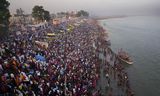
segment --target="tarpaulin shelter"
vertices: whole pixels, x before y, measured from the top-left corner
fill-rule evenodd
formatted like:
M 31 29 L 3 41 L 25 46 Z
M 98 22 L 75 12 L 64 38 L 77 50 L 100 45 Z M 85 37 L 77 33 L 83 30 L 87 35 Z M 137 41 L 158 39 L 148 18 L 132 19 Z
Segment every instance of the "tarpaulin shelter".
M 46 58 L 43 56 L 39 54 L 35 56 L 35 58 L 38 62 L 38 60 L 41 61 L 46 61 Z
M 47 36 L 55 36 L 55 34 L 53 33 L 47 33 Z

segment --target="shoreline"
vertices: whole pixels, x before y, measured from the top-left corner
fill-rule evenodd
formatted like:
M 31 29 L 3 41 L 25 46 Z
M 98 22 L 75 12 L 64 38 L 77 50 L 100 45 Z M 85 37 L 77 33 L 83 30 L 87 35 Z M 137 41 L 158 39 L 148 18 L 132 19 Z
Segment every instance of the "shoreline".
M 107 87 L 108 86 L 112 85 L 111 86 L 113 87 L 109 87 L 109 90 L 107 91 L 106 92 L 104 88 L 102 89 L 104 94 L 105 93 L 107 92 L 108 95 L 113 93 L 119 92 L 121 93 L 120 94 L 126 95 L 125 94 L 124 92 L 123 94 L 123 91 L 117 90 L 117 89 L 119 85 L 116 87 L 115 85 L 116 81 L 117 84 L 121 82 L 121 81 L 119 82 L 118 80 L 118 83 L 117 81 L 115 78 L 117 78 L 115 75 L 117 74 L 115 71 L 117 64 L 118 64 L 118 66 L 122 68 L 119 69 L 117 66 L 117 69 L 122 70 L 124 71 L 126 75 L 125 76 L 127 77 L 124 77 L 128 79 L 126 81 L 124 78 L 124 82 L 128 82 L 129 81 L 126 71 L 121 63 L 119 59 L 109 46 L 105 46 L 107 47 L 102 48 L 102 54 L 106 54 L 104 55 L 103 55 L 101 59 L 102 59 L 102 63 L 101 66 L 102 70 L 100 74 L 102 75 L 100 76 L 105 76 L 105 73 L 102 71 L 105 71 L 106 72 L 104 68 L 106 67 L 106 62 L 107 63 L 107 67 L 108 65 L 109 69 L 106 70 L 108 70 L 107 73 L 108 74 L 107 77 L 108 78 L 110 77 L 111 78 L 111 82 L 114 84 L 111 84 L 109 83 L 110 81 L 110 79 L 108 79 L 109 81 L 106 80 L 107 79 L 102 78 L 100 78 L 100 82 L 103 81 L 108 82 L 108 83 Z M 127 94 L 127 96 L 129 95 L 130 96 L 134 96 L 133 90 L 132 92 L 130 87 L 127 88 L 127 89 L 128 91 L 128 88 L 129 88 L 130 92 L 129 92 L 125 93 Z M 99 26 L 103 27 L 104 28 L 100 23 L 99 19 L 98 22 Z M 111 70 L 110 67 L 113 68 L 111 67 L 115 67 L 114 72 L 113 70 L 112 68 Z M 103 84 L 99 85 L 101 86 L 100 89 L 105 85 Z M 113 76 L 112 72 L 110 73 L 109 71 L 112 71 L 113 71 L 114 74 L 114 76 Z M 108 32 L 106 31 L 103 32 L 106 33 L 108 36 Z M 128 83 L 127 86 L 129 86 L 131 85 Z M 106 37 L 109 38 L 109 36 Z M 123 83 L 122 85 L 124 86 Z M 106 59 L 107 57 L 107 61 Z M 113 59 L 113 63 L 112 61 Z M 120 79 L 121 80 L 119 77 L 118 78 Z M 121 89 L 123 90 L 125 89 Z M 116 95 L 115 93 L 114 95 Z M 101 52 L 100 53 L 101 55 Z M 108 59 L 109 58 L 111 59 Z

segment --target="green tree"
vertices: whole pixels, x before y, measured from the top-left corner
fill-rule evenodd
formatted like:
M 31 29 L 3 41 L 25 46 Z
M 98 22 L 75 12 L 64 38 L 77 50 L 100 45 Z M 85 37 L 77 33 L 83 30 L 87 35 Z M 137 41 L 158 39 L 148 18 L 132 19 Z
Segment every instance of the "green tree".
M 81 10 L 77 12 L 77 16 L 80 17 L 84 16 L 82 17 L 88 17 L 89 15 L 89 13 L 87 11 Z
M 34 6 L 34 8 L 32 10 L 32 15 L 35 20 L 40 21 L 38 20 L 43 20 L 43 12 L 44 10 L 42 6 Z
M 49 11 L 44 10 L 43 7 L 44 6 L 36 6 L 38 5 L 34 6 L 34 8 L 32 10 L 32 15 L 34 19 L 38 21 L 41 21 L 48 20 L 46 21 L 50 20 L 50 15 Z
M 49 11 L 44 10 L 44 20 L 49 21 L 51 17 L 50 16 L 50 15 Z
M 3 37 L 7 36 L 9 27 L 9 23 L 10 13 L 8 8 L 10 4 L 9 2 L 5 0 L 1 0 L 0 3 L 0 36 L 2 37 L 3 35 Z

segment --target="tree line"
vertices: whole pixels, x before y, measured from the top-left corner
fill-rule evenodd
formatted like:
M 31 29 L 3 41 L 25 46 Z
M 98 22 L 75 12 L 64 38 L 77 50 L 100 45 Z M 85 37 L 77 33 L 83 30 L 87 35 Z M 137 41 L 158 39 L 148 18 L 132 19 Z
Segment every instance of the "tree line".
M 34 8 L 32 10 L 32 14 L 33 18 L 37 21 L 45 21 L 43 20 L 49 21 L 50 19 L 50 15 L 49 11 L 46 10 L 42 7 L 44 6 L 39 6 L 38 5 L 34 6 Z
M 56 16 L 61 17 L 65 17 L 66 15 L 66 17 L 71 15 L 73 15 L 68 12 L 59 12 L 56 14 L 52 14 L 51 16 L 50 12 L 44 9 L 43 6 L 39 6 L 37 5 L 33 7 L 35 8 L 32 9 L 32 16 L 33 16 L 35 20 L 40 21 L 44 21 L 44 20 L 48 21 L 52 18 L 50 17 L 55 18 Z M 79 11 L 75 14 L 73 14 L 77 17 L 88 17 L 89 15 L 89 13 L 87 11 L 81 10 Z
M 11 15 L 10 16 L 9 7 L 10 3 L 6 0 L 1 0 L 0 7 L 0 36 L 1 38 L 7 36 L 9 29 L 9 23 L 10 25 L 9 19 Z M 66 16 L 66 17 L 71 15 L 73 15 L 68 12 L 59 12 L 56 14 L 52 14 L 51 16 L 50 12 L 44 9 L 43 6 L 41 6 L 35 5 L 37 6 L 34 6 L 32 10 L 32 14 L 31 14 L 35 21 L 43 22 L 44 21 L 48 21 L 52 18 L 56 18 L 54 17 L 59 16 L 63 17 Z M 75 13 L 77 14 L 73 14 L 77 17 L 88 17 L 89 15 L 90 14 L 86 11 L 82 10 L 79 11 Z M 15 16 L 18 16 L 22 18 L 23 19 L 25 18 L 24 11 L 23 12 L 22 8 L 18 9 L 17 8 Z M 24 19 L 23 21 L 25 21 Z
M 9 27 L 9 23 L 10 13 L 8 8 L 10 4 L 9 2 L 5 0 L 1 0 L 0 3 L 0 35 L 2 40 L 2 37 L 8 36 L 7 35 Z

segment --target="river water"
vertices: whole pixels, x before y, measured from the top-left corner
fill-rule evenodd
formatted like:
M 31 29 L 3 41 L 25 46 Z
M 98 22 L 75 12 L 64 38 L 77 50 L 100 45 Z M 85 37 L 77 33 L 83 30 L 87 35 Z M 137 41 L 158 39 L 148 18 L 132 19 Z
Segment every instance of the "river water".
M 146 16 L 137 16 L 133 17 L 117 18 L 112 19 L 102 20 L 100 22 L 102 26 L 106 29 L 109 34 L 109 35 L 111 42 L 111 47 L 115 53 L 119 50 L 118 49 L 122 48 L 129 53 L 132 57 L 134 61 L 134 64 L 126 67 L 127 73 L 128 71 L 130 81 L 132 88 L 137 96 L 160 96 L 160 17 Z

